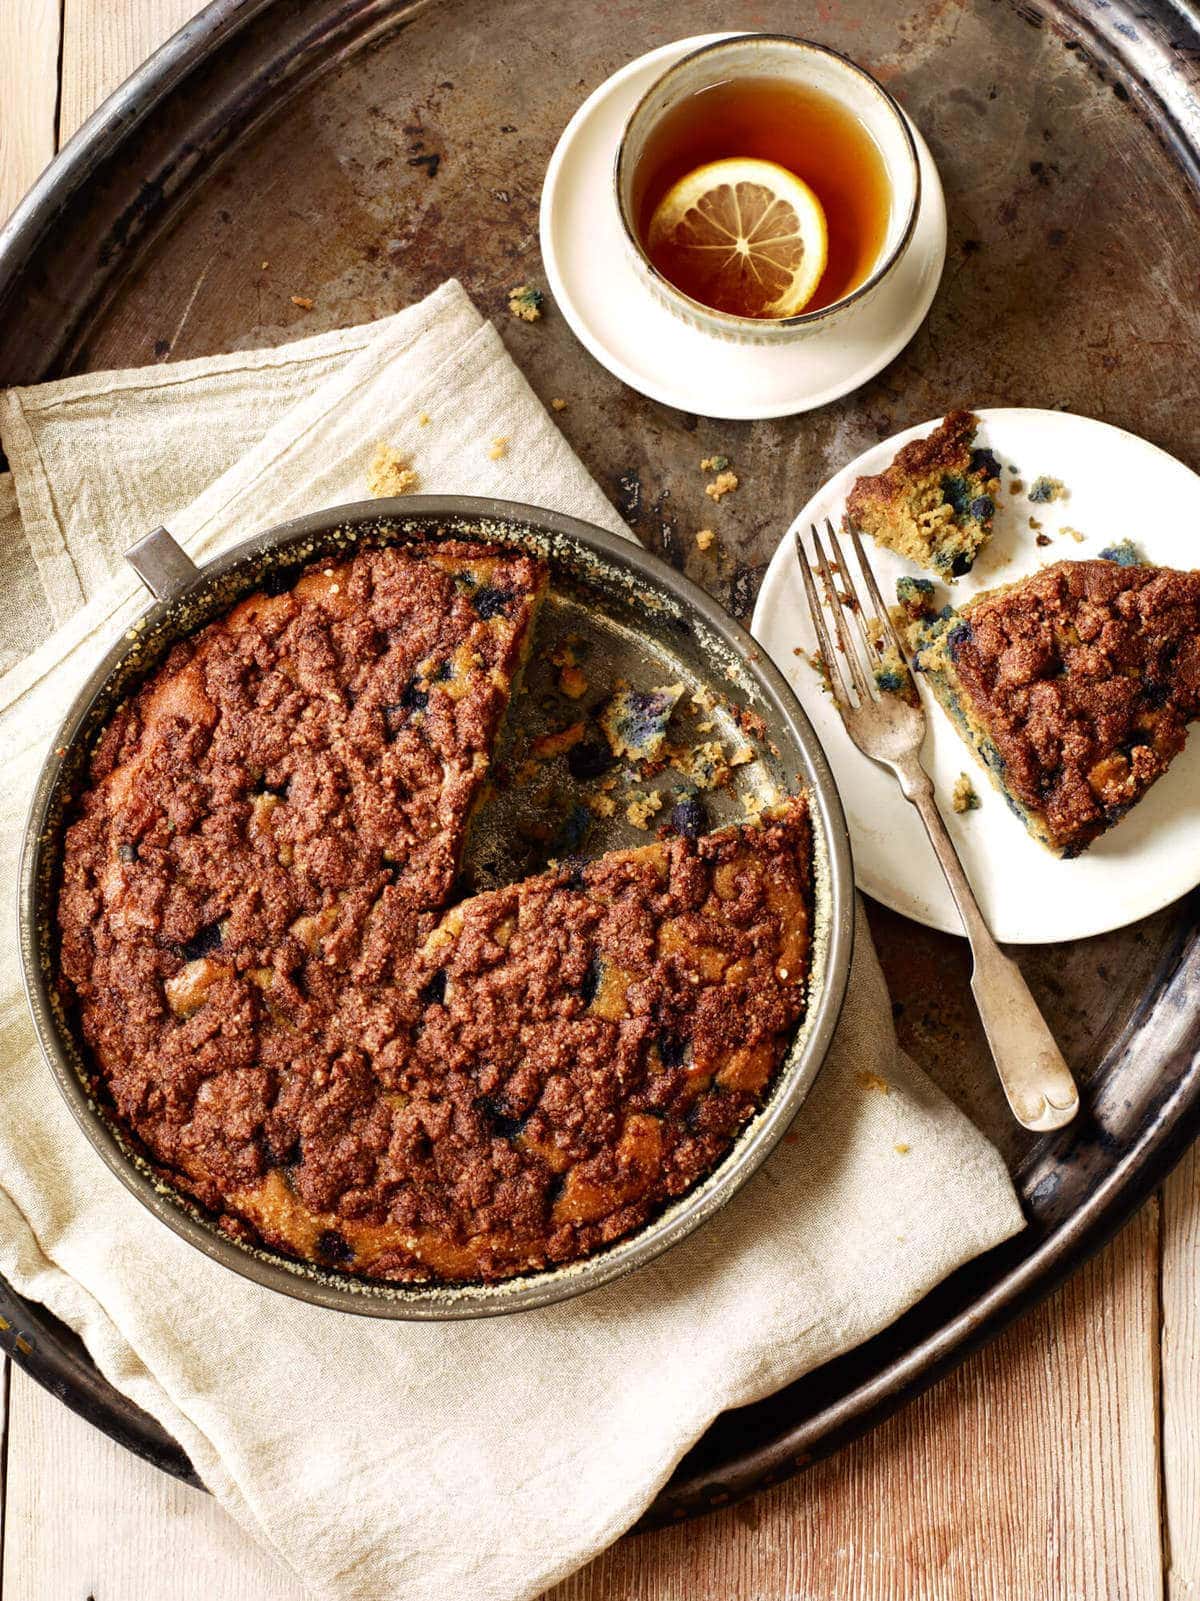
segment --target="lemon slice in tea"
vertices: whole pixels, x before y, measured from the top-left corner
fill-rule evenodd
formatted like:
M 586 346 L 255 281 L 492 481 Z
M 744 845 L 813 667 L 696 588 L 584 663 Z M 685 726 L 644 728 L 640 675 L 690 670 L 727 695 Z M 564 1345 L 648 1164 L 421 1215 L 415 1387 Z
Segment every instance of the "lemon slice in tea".
M 811 299 L 824 272 L 827 256 L 827 226 L 822 204 L 807 184 L 776 162 L 750 158 L 728 158 L 703 165 L 677 181 L 657 205 L 649 223 L 647 246 L 651 259 L 661 272 L 686 294 L 715 309 L 735 315 L 763 318 L 783 318 L 799 314 Z

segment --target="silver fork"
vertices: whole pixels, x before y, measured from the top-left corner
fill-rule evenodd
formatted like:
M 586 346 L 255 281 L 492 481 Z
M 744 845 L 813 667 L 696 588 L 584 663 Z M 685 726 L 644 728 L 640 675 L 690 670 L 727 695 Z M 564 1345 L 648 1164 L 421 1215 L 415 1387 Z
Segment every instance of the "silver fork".
M 860 751 L 890 771 L 920 816 L 960 914 L 973 957 L 972 990 L 1003 1089 L 1016 1120 L 1029 1130 L 1046 1131 L 1065 1126 L 1078 1112 L 1079 1094 L 1070 1071 L 1016 964 L 998 947 L 987 926 L 935 802 L 932 783 L 918 758 L 926 729 L 926 716 L 913 686 L 909 658 L 881 595 L 856 530 L 849 532 L 882 638 L 895 647 L 912 687 L 915 705 L 877 686 L 872 669 L 877 660 L 869 642 L 862 603 L 829 518 L 824 522 L 839 582 L 816 527 L 812 524 L 812 539 L 827 606 L 835 621 L 837 645 L 832 638 L 799 530 L 794 538 L 807 600 L 832 696 L 851 739 Z M 847 610 L 856 622 L 853 632 L 846 618 Z

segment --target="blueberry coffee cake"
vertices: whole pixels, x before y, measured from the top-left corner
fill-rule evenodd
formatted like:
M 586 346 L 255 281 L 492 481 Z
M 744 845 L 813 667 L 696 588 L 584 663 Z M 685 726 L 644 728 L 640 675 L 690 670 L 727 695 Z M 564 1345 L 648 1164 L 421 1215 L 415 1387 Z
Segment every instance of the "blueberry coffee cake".
M 973 446 L 980 419 L 966 409 L 951 411 L 933 433 L 904 445 L 883 473 L 857 479 L 846 501 L 846 523 L 949 581 L 970 571 L 982 546 L 990 536 L 999 486 L 1000 463 L 991 451 Z
M 811 881 L 810 828 L 802 800 L 757 826 L 659 842 L 451 904 L 461 856 L 548 578 L 544 564 L 521 552 L 465 540 L 382 548 L 309 568 L 283 593 L 257 593 L 181 644 L 114 716 L 99 740 L 65 837 L 58 909 L 61 976 L 102 1095 L 160 1175 L 212 1213 L 227 1233 L 329 1267 L 399 1282 L 489 1280 L 581 1257 L 630 1231 L 714 1167 L 761 1100 L 806 1002 Z
M 326 1087 L 295 1087 L 293 1104 L 266 1114 L 267 1140 L 294 1144 L 288 1163 L 265 1166 L 255 1181 L 224 1188 L 222 1199 L 269 1244 L 368 1275 L 397 1280 L 491 1280 L 580 1258 L 629 1233 L 713 1168 L 760 1104 L 804 1007 L 809 961 L 809 824 L 800 802 L 770 821 L 689 840 L 684 836 L 570 866 L 456 904 L 426 937 L 403 983 L 369 988 L 353 982 L 318 1023 Z M 309 1032 L 315 1023 L 298 1014 L 294 1025 Z
M 1200 573 L 1098 559 L 1059 562 L 1018 581 L 982 592 L 960 609 L 936 607 L 931 581 L 909 578 L 898 583 L 898 597 L 916 672 L 922 673 L 995 785 L 1034 837 L 1064 858 L 1077 855 L 1136 804 L 1184 746 L 1188 723 L 1200 716 Z

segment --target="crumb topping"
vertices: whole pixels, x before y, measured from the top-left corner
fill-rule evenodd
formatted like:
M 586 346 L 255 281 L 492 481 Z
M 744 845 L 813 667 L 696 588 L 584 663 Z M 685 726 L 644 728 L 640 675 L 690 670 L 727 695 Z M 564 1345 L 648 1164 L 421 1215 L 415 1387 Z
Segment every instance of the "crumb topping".
M 166 1178 L 217 1214 L 226 1230 L 333 1268 L 398 1281 L 492 1279 L 581 1257 L 630 1232 L 713 1168 L 761 1101 L 807 999 L 812 842 L 803 800 L 747 826 L 708 835 L 694 787 L 630 797 L 645 829 L 669 806 L 676 837 L 581 866 L 574 858 L 538 877 L 449 906 L 464 837 L 547 576 L 540 562 L 504 549 L 462 541 L 371 551 L 285 575 L 182 644 L 107 726 L 66 838 L 60 903 L 61 963 L 93 1061 L 118 1114 Z M 618 737 L 660 736 L 683 686 L 669 686 L 637 727 L 617 719 Z M 567 761 L 583 749 L 583 718 L 556 735 Z

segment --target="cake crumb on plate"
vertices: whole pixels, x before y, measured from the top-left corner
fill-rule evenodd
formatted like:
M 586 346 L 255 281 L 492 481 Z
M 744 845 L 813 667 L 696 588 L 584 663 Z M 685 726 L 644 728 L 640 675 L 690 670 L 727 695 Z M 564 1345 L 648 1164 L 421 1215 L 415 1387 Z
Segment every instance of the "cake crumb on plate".
M 953 810 L 960 814 L 979 809 L 981 802 L 968 774 L 964 771 L 956 781 L 951 796 Z
M 1045 475 L 1042 475 L 1035 479 L 1028 492 L 1028 499 L 1035 504 L 1045 504 L 1069 498 L 1069 491 L 1062 481 Z

